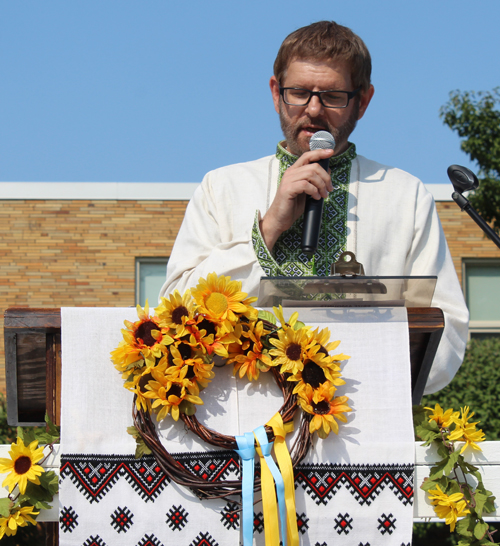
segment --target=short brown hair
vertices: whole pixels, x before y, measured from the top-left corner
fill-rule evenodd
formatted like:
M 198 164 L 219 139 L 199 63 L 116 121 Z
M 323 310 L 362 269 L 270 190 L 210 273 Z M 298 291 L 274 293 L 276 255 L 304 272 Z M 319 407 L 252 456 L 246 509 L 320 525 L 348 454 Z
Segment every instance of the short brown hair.
M 346 62 L 351 68 L 351 77 L 354 88 L 361 87 L 364 92 L 370 87 L 371 67 L 371 59 L 369 51 L 363 41 L 350 29 L 331 21 L 320 21 L 299 29 L 290 34 L 283 42 L 278 52 L 274 65 L 274 74 L 277 80 L 281 84 L 290 63 L 294 60 L 338 60 Z

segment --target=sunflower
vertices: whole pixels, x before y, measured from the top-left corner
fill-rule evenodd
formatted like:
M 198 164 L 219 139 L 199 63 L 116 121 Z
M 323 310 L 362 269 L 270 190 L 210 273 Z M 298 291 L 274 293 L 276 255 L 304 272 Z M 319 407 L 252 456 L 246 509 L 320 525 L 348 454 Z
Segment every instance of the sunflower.
M 298 312 L 294 312 L 288 320 L 288 322 L 284 317 L 283 310 L 281 305 L 280 304 L 278 308 L 273 306 L 273 310 L 280 323 L 282 328 L 288 327 L 295 328 L 295 323 L 296 325 L 299 316 Z
M 309 344 L 308 351 L 309 355 L 317 355 L 329 363 L 324 362 L 327 366 L 331 363 L 347 360 L 351 357 L 343 354 L 331 355 L 329 353 L 338 347 L 340 341 L 329 342 L 330 336 L 330 332 L 327 327 L 320 331 L 318 327 L 317 329 L 309 333 Z
M 467 504 L 462 493 L 455 493 L 451 495 L 444 494 L 439 485 L 436 485 L 437 489 L 431 489 L 428 491 L 430 500 L 436 514 L 439 518 L 444 519 L 446 524 L 450 525 L 450 531 L 453 533 L 458 517 L 462 517 L 471 512 L 467 507 Z
M 153 411 L 158 409 L 157 420 L 161 421 L 170 413 L 176 422 L 180 417 L 179 405 L 185 400 L 194 404 L 202 405 L 203 402 L 199 396 L 190 394 L 186 390 L 186 385 L 192 382 L 185 378 L 186 373 L 184 371 L 184 376 L 178 379 L 174 379 L 161 372 L 163 371 L 156 368 L 152 370 L 152 374 L 155 380 L 149 382 L 146 386 L 147 391 L 144 396 L 153 400 L 152 405 Z
M 137 410 L 141 410 L 151 413 L 151 401 L 144 396 L 146 390 L 145 388 L 149 381 L 153 380 L 151 373 L 152 368 L 143 367 L 139 372 L 129 376 L 129 380 L 124 383 L 124 387 L 136 395 L 136 404 Z M 160 361 L 161 362 L 167 357 L 163 357 Z
M 183 356 L 176 346 L 172 345 L 170 349 L 172 363 L 170 367 L 165 370 L 166 375 L 174 379 L 185 379 L 196 386 L 197 393 L 190 389 L 190 385 L 187 385 L 190 394 L 198 394 L 199 391 L 198 386 L 205 388 L 215 376 L 212 370 L 213 366 L 213 361 L 207 362 L 200 356 L 187 357 Z
M 454 441 L 461 441 L 465 442 L 460 452 L 463 453 L 468 446 L 472 447 L 475 450 L 482 451 L 476 442 L 481 442 L 485 440 L 485 435 L 481 429 L 477 430 L 476 426 L 479 422 L 469 423 L 469 419 L 472 419 L 474 412 L 469 415 L 469 407 L 465 406 L 464 408 L 461 408 L 461 415 L 455 419 L 455 428 L 448 437 L 449 440 Z
M 284 327 L 277 331 L 278 339 L 270 338 L 269 341 L 275 348 L 270 350 L 269 353 L 273 358 L 272 366 L 281 366 L 280 372 L 294 374 L 303 369 L 304 365 L 304 361 L 309 343 L 308 332 L 308 328 L 302 328 L 295 330 L 291 327 Z
M 123 339 L 115 350 L 111 352 L 112 359 L 117 369 L 125 373 L 132 369 L 141 367 L 145 364 L 148 367 L 155 366 L 157 358 L 161 358 L 166 351 L 166 346 L 173 342 L 173 338 L 167 335 L 168 328 L 161 325 L 158 317 L 149 317 L 149 307 L 147 301 L 144 310 L 137 304 L 137 311 L 139 320 L 133 323 L 127 320 L 123 321 L 128 330 L 122 329 Z
M 297 401 L 303 410 L 313 416 L 310 422 L 309 429 L 312 435 L 316 430 L 319 437 L 323 439 L 327 437 L 331 431 L 338 435 L 338 424 L 336 420 L 346 422 L 347 420 L 345 413 L 352 411 L 347 403 L 348 397 L 344 396 L 334 397 L 335 387 L 327 381 L 314 390 L 309 384 L 298 393 Z
M 335 387 L 346 384 L 341 377 L 341 371 L 339 365 L 333 361 L 329 361 L 322 353 L 317 353 L 305 359 L 303 365 L 303 369 L 288 377 L 288 381 L 298 382 L 292 393 L 298 393 L 308 385 L 315 389 L 320 388 L 318 387 L 326 381 L 328 381 Z
M 16 535 L 18 527 L 25 527 L 29 523 L 36 525 L 36 521 L 30 516 L 35 516 L 39 514 L 39 512 L 34 512 L 34 506 L 26 506 L 18 508 L 7 517 L 0 517 L 0 541 L 4 535 L 9 536 Z
M 272 360 L 265 349 L 261 338 L 264 332 L 264 325 L 262 321 L 259 321 L 250 323 L 243 328 L 241 341 L 242 341 L 241 349 L 238 349 L 236 353 L 232 353 L 229 357 L 227 363 L 234 363 L 234 375 L 238 374 L 241 379 L 246 373 L 249 380 L 257 380 L 261 371 L 267 372 L 272 364 Z
M 455 412 L 452 408 L 444 411 L 439 404 L 435 404 L 435 408 L 427 407 L 423 408 L 432 412 L 432 413 L 429 417 L 429 422 L 435 421 L 440 428 L 449 428 L 452 423 L 459 417 L 459 411 Z
M 229 276 L 223 276 L 217 277 L 216 273 L 210 273 L 206 279 L 200 278 L 199 283 L 196 287 L 190 290 L 196 302 L 199 306 L 199 311 L 210 321 L 217 324 L 221 327 L 222 333 L 231 332 L 238 319 L 239 315 L 253 315 L 254 311 L 251 305 L 257 298 L 247 298 L 247 294 L 241 291 L 241 287 L 242 283 L 238 281 L 231 281 Z
M 44 457 L 43 446 L 37 448 L 38 443 L 37 439 L 26 446 L 21 438 L 17 437 L 17 444 L 13 443 L 9 452 L 11 459 L 3 458 L 0 459 L 0 473 L 10 473 L 5 479 L 2 486 L 8 485 L 10 494 L 16 485 L 18 485 L 20 493 L 24 495 L 28 480 L 36 485 L 40 484 L 39 476 L 45 471 L 42 467 L 36 464 Z
M 175 292 L 167 298 L 162 297 L 160 305 L 154 310 L 165 326 L 175 330 L 178 338 L 189 334 L 185 324 L 193 323 L 197 307 L 192 298 L 190 290 L 186 291 L 182 297 L 176 289 Z
M 238 323 L 229 331 L 224 327 L 208 319 L 201 314 L 197 316 L 196 323 L 189 327 L 191 334 L 189 339 L 186 343 L 190 345 L 195 349 L 199 349 L 210 356 L 215 354 L 224 358 L 228 358 L 228 351 L 227 346 L 233 343 L 237 343 L 241 334 Z

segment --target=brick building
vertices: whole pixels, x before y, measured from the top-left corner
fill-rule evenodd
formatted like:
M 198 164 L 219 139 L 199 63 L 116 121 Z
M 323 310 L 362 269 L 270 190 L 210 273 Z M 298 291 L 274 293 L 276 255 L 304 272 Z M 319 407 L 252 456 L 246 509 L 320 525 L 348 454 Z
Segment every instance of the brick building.
M 165 266 L 189 200 L 198 184 L 189 183 L 9 183 L 0 183 L 0 341 L 0 391 L 5 391 L 3 339 L 3 311 L 9 307 L 128 306 L 144 302 L 147 296 L 156 305 L 156 296 L 165 274 Z M 452 185 L 427 185 L 434 195 L 459 278 L 471 309 L 471 324 L 474 336 L 500 331 L 500 250 L 486 238 L 472 220 L 451 201 Z

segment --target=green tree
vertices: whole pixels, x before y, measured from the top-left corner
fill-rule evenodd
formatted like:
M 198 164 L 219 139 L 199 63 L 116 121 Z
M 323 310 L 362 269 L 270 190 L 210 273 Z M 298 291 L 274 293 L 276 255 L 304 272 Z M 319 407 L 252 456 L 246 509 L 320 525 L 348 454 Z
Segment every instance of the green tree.
M 445 124 L 458 134 L 461 139 L 461 149 L 479 166 L 478 178 L 480 183 L 478 189 L 470 195 L 469 199 L 472 205 L 486 221 L 490 223 L 495 231 L 500 232 L 500 111 L 498 107 L 500 103 L 500 86 L 489 92 L 466 92 L 454 91 L 450 93 L 450 100 L 440 109 L 440 116 Z

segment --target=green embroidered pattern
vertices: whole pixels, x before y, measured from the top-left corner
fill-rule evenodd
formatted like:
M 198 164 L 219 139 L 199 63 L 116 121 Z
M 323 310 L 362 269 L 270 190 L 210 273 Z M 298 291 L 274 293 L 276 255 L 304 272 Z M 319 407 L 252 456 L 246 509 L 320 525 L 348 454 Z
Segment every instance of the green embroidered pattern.
M 346 248 L 347 233 L 346 233 L 349 184 L 352 160 L 356 157 L 355 144 L 351 144 L 343 154 L 330 158 L 330 165 L 333 190 L 324 201 L 323 220 L 318 244 L 318 248 L 313 261 L 301 251 L 301 245 L 303 217 L 299 218 L 290 229 L 283 233 L 278 239 L 271 254 L 267 248 L 260 232 L 259 225 L 258 210 L 255 217 L 252 233 L 252 237 L 255 254 L 262 268 L 267 276 L 310 276 L 314 275 L 329 276 L 331 264 L 337 260 L 340 255 Z M 292 165 L 298 158 L 291 154 L 278 144 L 276 155 L 280 163 L 278 185 L 286 169 Z

